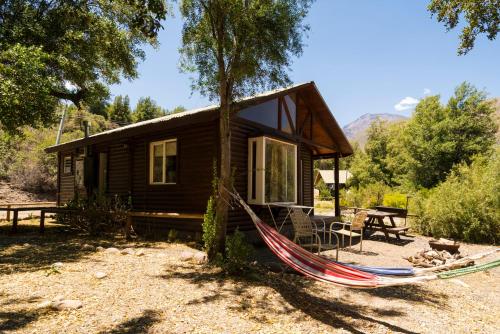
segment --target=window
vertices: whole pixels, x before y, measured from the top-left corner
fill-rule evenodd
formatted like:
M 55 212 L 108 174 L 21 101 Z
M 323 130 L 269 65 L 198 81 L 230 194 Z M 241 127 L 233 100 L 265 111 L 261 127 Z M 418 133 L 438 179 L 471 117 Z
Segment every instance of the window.
M 266 126 L 278 129 L 278 99 L 273 99 L 244 109 L 240 111 L 238 115 L 243 118 L 252 121 L 262 124 Z
M 177 181 L 177 143 L 176 139 L 172 139 L 168 140 L 160 141 L 150 143 L 150 184 L 175 184 Z
M 67 174 L 72 174 L 72 156 L 65 156 L 63 159 L 63 174 L 69 175 Z
M 249 138 L 248 171 L 248 201 L 252 204 L 264 204 L 274 202 L 286 202 L 297 203 L 297 149 L 296 145 L 266 137 Z

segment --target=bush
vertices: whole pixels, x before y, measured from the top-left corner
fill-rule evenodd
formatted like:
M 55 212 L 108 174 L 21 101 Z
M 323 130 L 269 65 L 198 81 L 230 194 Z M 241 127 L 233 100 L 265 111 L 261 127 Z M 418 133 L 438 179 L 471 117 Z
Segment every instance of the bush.
M 386 206 L 400 208 L 404 209 L 406 208 L 407 200 L 407 196 L 408 195 L 395 192 L 392 193 L 388 193 L 384 195 L 383 200 L 383 205 Z
M 500 239 L 500 160 L 498 156 L 499 149 L 489 159 L 484 157 L 476 158 L 471 165 L 460 165 L 447 177 L 446 181 L 431 190 L 427 199 L 421 199 L 419 206 L 419 217 L 415 222 L 418 230 L 422 233 L 438 237 L 444 237 L 458 239 L 471 242 L 481 242 L 498 243 Z
M 81 230 L 87 232 L 92 235 L 98 235 L 109 232 L 115 232 L 124 226 L 126 222 L 129 206 L 122 201 L 118 195 L 111 199 L 101 195 L 97 195 L 87 199 L 77 197 L 66 204 L 66 207 L 77 211 L 77 215 L 57 215 L 58 222 L 67 224 Z
M 361 188 L 357 188 L 353 187 L 348 190 L 345 195 L 345 202 L 347 206 L 354 207 L 372 207 L 383 204 L 384 196 L 389 190 L 389 187 L 381 183 L 373 183 L 365 186 Z
M 225 249 L 226 255 L 225 260 L 223 266 L 226 272 L 230 274 L 238 274 L 246 272 L 248 269 L 248 262 L 253 254 L 254 250 L 250 244 L 246 242 L 244 234 L 237 229 L 236 229 L 233 235 L 228 235 L 226 238 L 226 245 Z
M 202 229 L 203 233 L 202 238 L 204 246 L 205 252 L 210 253 L 216 246 L 216 224 L 215 205 L 215 201 L 213 195 L 208 199 L 207 208 L 206 212 L 203 217 Z

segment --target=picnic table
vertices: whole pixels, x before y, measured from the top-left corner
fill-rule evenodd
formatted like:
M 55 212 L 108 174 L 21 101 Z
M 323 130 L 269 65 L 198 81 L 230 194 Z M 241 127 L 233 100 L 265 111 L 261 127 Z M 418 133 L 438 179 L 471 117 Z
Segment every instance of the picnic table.
M 379 230 L 383 232 L 387 241 L 389 241 L 389 233 L 394 234 L 398 240 L 401 240 L 400 235 L 405 233 L 410 228 L 406 227 L 397 227 L 394 220 L 394 217 L 397 217 L 399 214 L 395 212 L 390 212 L 374 210 L 370 210 L 368 213 L 368 220 L 366 223 L 366 228 L 373 230 Z M 384 219 L 389 218 L 390 225 L 385 224 Z

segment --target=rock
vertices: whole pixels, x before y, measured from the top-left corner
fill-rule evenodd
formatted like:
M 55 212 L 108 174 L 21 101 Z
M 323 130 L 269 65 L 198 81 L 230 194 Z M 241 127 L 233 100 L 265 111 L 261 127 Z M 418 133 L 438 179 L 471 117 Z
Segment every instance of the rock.
M 62 295 L 58 295 L 51 300 L 53 301 L 60 301 L 64 299 L 64 296 Z
M 206 262 L 207 260 L 207 255 L 205 253 L 199 252 L 193 255 L 195 256 L 192 257 L 192 261 L 197 264 L 202 264 Z
M 81 301 L 77 300 L 62 300 L 60 301 L 56 301 L 52 302 L 51 307 L 54 309 L 59 310 L 78 309 L 82 307 L 83 305 Z
M 59 269 L 63 267 L 63 263 L 61 262 L 57 262 L 52 264 L 52 268 L 57 269 Z
M 84 250 L 92 251 L 96 248 L 93 246 L 88 244 L 84 244 L 82 247 L 82 250 Z
M 126 248 L 122 250 L 121 253 L 123 255 L 134 255 L 135 253 L 135 251 L 131 248 Z
M 180 260 L 183 261 L 188 261 L 192 259 L 194 255 L 192 252 L 184 251 L 180 254 Z
M 95 278 L 100 279 L 104 278 L 108 275 L 106 273 L 98 271 L 98 273 L 97 271 L 94 275 Z
M 99 247 L 96 247 L 96 251 L 105 251 L 105 248 L 101 246 L 97 246 Z
M 38 304 L 37 303 L 37 308 L 41 309 L 51 307 L 52 303 L 52 301 L 51 301 L 45 300 L 47 301 L 43 301 Z
M 145 255 L 145 253 L 143 249 L 140 249 L 136 251 L 135 255 L 137 256 L 141 256 Z
M 105 252 L 111 254 L 119 254 L 120 252 L 117 248 L 111 247 L 110 247 L 106 249 L 105 248 Z
M 25 247 L 29 247 L 32 246 L 28 243 L 24 243 L 23 246 Z

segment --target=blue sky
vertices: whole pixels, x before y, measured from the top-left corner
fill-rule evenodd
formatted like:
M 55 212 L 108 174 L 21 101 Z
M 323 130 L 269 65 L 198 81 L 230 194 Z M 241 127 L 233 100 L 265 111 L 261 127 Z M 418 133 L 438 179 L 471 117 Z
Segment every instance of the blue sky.
M 467 81 L 488 92 L 491 97 L 500 97 L 500 38 L 492 42 L 481 36 L 476 42 L 475 48 L 465 56 L 457 56 L 458 36 L 459 31 L 446 32 L 444 26 L 432 19 L 426 9 L 427 1 L 368 1 L 349 1 L 317 0 L 312 7 L 307 19 L 310 29 L 303 55 L 294 61 L 290 75 L 295 83 L 315 81 L 336 119 L 342 126 L 366 113 L 392 113 L 409 115 L 415 102 L 427 94 L 440 94 L 445 101 L 460 82 Z M 146 48 L 146 60 L 139 65 L 139 78 L 130 82 L 126 80 L 110 89 L 113 95 L 129 94 L 132 106 L 142 96 L 150 96 L 165 108 L 170 109 L 181 104 L 189 109 L 212 104 L 196 92 L 191 92 L 190 79 L 194 74 L 180 73 L 178 68 L 182 21 L 177 15 L 165 22 L 159 37 L 160 45 L 159 49 Z

